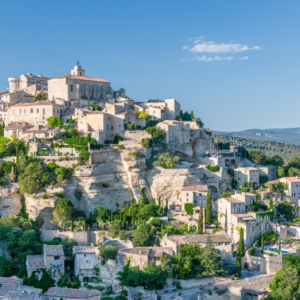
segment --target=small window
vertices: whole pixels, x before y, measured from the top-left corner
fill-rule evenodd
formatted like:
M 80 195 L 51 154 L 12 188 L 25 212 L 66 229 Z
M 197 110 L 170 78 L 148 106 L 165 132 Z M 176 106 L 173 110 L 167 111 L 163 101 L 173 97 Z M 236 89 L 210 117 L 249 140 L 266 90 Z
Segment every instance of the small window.
M 73 89 L 73 85 L 70 86 L 70 90 L 72 93 Z
M 60 256 L 54 256 L 54 260 L 59 260 L 60 258 Z
M 84 257 L 86 257 L 86 254 L 84 254 Z
M 97 115 L 97 120 L 100 120 L 100 115 Z
M 37 113 L 39 113 L 39 109 L 37 109 Z

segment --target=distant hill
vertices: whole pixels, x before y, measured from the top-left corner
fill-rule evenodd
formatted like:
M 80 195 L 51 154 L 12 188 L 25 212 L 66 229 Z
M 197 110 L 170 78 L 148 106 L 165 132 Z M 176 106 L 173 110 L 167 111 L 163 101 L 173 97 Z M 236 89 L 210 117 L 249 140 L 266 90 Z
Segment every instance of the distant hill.
M 212 137 L 215 142 L 229 143 L 234 137 L 235 144 L 239 146 L 243 146 L 249 151 L 253 149 L 259 149 L 264 150 L 267 156 L 279 155 L 283 158 L 286 163 L 291 157 L 296 156 L 300 157 L 300 144 L 291 144 L 279 142 L 271 140 L 262 140 L 246 138 L 232 135 L 212 134 Z
M 236 136 L 245 138 L 249 138 L 257 140 L 275 141 L 277 142 L 300 145 L 300 128 L 284 128 L 282 129 L 264 129 L 266 130 L 258 129 L 250 129 L 242 131 L 234 132 L 229 132 L 213 131 L 213 133 L 218 134 L 222 134 L 232 136 Z

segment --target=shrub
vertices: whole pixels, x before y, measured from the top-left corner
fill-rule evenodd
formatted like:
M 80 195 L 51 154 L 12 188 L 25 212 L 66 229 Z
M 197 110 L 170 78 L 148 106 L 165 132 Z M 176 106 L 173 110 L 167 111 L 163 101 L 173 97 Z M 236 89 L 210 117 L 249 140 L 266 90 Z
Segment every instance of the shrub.
M 255 248 L 254 247 L 250 247 L 248 250 L 249 255 L 254 256 L 255 254 Z
M 53 196 L 58 197 L 59 197 L 63 198 L 65 195 L 64 191 L 59 191 L 61 192 L 55 192 L 54 191 Z
M 129 152 L 128 155 L 132 157 L 137 157 L 141 156 L 141 153 L 137 151 L 131 151 L 133 152 Z
M 102 182 L 102 187 L 107 188 L 108 188 L 109 184 L 108 186 L 107 182 Z
M 210 289 L 208 289 L 207 292 L 208 295 L 212 295 L 212 290 Z
M 206 169 L 212 172 L 216 172 L 219 171 L 220 167 L 218 166 L 212 166 L 208 165 L 207 164 Z
M 123 141 L 124 140 L 123 137 L 119 136 L 121 135 L 116 134 L 114 137 L 113 142 L 113 144 L 119 144 L 119 141 Z
M 101 111 L 102 109 L 99 105 L 95 104 L 88 104 L 88 107 L 90 107 L 94 110 L 92 111 Z
M 123 145 L 118 145 L 118 149 L 120 150 L 124 150 L 125 148 L 126 147 L 122 144 Z
M 76 120 L 72 119 L 68 119 L 67 122 L 69 124 L 75 124 L 78 122 Z
M 185 211 L 188 213 L 186 214 L 193 215 L 193 211 L 194 205 L 193 203 L 185 203 Z
M 11 173 L 12 166 L 16 167 L 15 166 L 17 165 L 13 162 L 9 161 L 5 161 L 3 165 L 3 171 L 6 173 Z
M 164 168 L 174 168 L 176 164 L 180 162 L 180 157 L 178 156 L 173 156 L 171 153 L 167 152 L 163 152 L 154 163 L 155 166 L 160 166 Z
M 100 257 L 103 259 L 116 259 L 116 258 L 119 248 L 115 246 L 110 245 L 106 247 L 100 247 L 99 249 L 100 253 Z
M 48 199 L 48 195 L 47 194 L 43 194 L 42 197 L 42 199 Z
M 118 237 L 119 235 L 120 240 L 128 240 L 128 236 L 126 232 L 127 231 L 122 230 L 121 232 L 120 230 Z
M 148 138 L 144 138 L 146 139 L 142 139 L 141 142 L 142 146 L 145 148 L 149 148 L 151 146 L 152 142 L 152 140 Z

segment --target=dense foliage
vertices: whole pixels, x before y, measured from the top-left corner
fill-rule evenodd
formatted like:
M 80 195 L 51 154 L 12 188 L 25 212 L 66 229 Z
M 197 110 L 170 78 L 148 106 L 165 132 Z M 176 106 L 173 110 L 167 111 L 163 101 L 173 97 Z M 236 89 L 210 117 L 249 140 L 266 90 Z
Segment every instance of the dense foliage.
M 153 164 L 156 166 L 159 166 L 165 168 L 174 168 L 176 164 L 178 164 L 180 161 L 180 157 L 178 156 L 174 156 L 170 153 L 168 152 L 164 152 L 158 157 L 157 162 L 156 160 Z

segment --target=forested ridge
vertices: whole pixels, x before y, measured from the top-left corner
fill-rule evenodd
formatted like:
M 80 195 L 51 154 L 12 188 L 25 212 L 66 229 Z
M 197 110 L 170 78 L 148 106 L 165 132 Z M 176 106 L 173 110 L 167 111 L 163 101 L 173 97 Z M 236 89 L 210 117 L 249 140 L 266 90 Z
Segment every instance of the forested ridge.
M 261 140 L 257 140 L 248 138 L 244 138 L 235 136 L 212 134 L 213 140 L 217 143 L 230 143 L 231 140 L 234 139 L 237 145 L 245 147 L 247 150 L 258 149 L 263 150 L 267 156 L 280 155 L 284 160 L 286 162 L 295 156 L 300 156 L 300 145 L 290 144 L 272 141 Z

